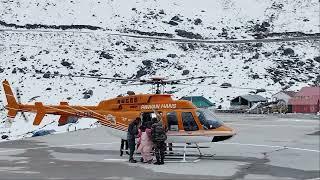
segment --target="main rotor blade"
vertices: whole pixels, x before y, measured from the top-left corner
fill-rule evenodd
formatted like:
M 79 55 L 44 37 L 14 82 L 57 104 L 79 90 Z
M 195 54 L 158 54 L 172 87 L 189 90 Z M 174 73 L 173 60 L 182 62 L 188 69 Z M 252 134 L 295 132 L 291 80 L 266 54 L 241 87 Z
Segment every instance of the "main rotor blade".
M 170 84 L 168 83 L 170 85 L 178 85 L 193 86 L 205 86 L 218 88 L 233 89 L 239 89 L 254 90 L 258 92 L 272 91 L 276 91 L 271 89 L 257 88 L 246 87 L 230 86 L 232 87 L 226 86 L 221 86 L 209 84 L 200 84 L 202 83 L 198 84 L 184 83 L 175 83 L 175 82 Z
M 72 77 L 88 78 L 97 79 L 113 80 L 120 81 L 140 81 L 140 79 L 134 79 L 126 78 L 122 78 L 106 77 L 94 75 L 82 75 L 66 74 L 62 74 L 58 73 L 60 74 L 50 73 L 39 73 L 39 72 L 36 74 L 43 74 L 43 75 L 45 74 L 51 76 L 55 76 Z
M 141 85 L 145 85 L 147 83 L 130 83 L 132 84 L 127 84 L 119 85 L 119 87 L 126 86 L 132 86 Z
M 179 85 L 192 86 L 211 86 L 207 84 L 198 84 L 184 83 L 173 82 L 173 83 L 168 84 L 170 83 L 167 84 L 174 86 L 175 85 Z
M 171 82 L 180 81 L 189 80 L 200 79 L 209 78 L 213 78 L 217 76 L 198 76 L 196 77 L 183 78 L 179 79 L 169 80 L 164 80 L 164 82 Z
M 271 89 L 257 88 L 245 87 L 231 86 L 232 87 L 226 86 L 218 86 L 221 88 L 225 88 L 228 89 L 226 88 L 237 89 L 241 89 L 254 90 L 262 92 L 269 91 L 276 91 Z

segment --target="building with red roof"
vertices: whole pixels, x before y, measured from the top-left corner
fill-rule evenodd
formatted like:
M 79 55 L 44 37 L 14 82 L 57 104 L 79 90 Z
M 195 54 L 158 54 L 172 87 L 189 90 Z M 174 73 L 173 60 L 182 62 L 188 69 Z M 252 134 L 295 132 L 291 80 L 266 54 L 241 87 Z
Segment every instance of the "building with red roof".
M 292 106 L 292 112 L 299 113 L 316 113 L 320 111 L 320 87 L 304 87 L 290 99 L 289 100 L 288 104 Z

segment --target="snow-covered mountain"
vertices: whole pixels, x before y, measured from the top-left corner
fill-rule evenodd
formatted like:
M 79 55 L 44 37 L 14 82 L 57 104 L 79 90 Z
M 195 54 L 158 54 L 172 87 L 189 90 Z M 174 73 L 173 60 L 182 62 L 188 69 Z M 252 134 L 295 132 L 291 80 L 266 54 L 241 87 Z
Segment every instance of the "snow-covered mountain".
M 152 76 L 163 76 L 171 78 L 180 78 L 205 75 L 217 75 L 215 79 L 197 80 L 191 81 L 189 86 L 168 86 L 166 90 L 172 93 L 177 98 L 187 95 L 201 95 L 226 108 L 233 97 L 250 92 L 250 89 L 224 89 L 217 87 L 223 83 L 229 83 L 236 87 L 264 88 L 270 90 L 260 95 L 268 97 L 275 92 L 285 88 L 296 90 L 303 86 L 319 83 L 320 79 L 319 0 L 287 0 L 283 1 L 269 0 L 218 0 L 214 1 L 204 0 L 199 2 L 176 0 L 137 0 L 133 1 L 117 0 L 100 1 L 96 0 L 73 0 L 69 1 L 51 0 L 26 0 L 22 1 L 0 0 L 0 80 L 8 79 L 13 87 L 18 87 L 22 93 L 22 102 L 34 103 L 36 101 L 42 101 L 48 104 L 57 104 L 61 101 L 68 101 L 72 104 L 93 105 L 106 98 L 110 98 L 131 90 L 140 93 L 150 92 L 150 86 L 124 86 L 119 82 L 78 78 L 54 77 L 35 73 L 40 72 L 80 74 L 91 74 L 112 77 L 146 78 Z M 23 137 L 25 133 L 39 128 L 23 121 L 21 117 L 17 116 L 12 128 L 1 128 L 7 112 L 1 106 L 0 117 L 0 134 L 11 132 L 11 139 Z M 56 117 L 48 116 L 42 125 L 63 132 L 67 130 L 67 126 L 57 128 Z M 206 42 L 206 40 L 243 40 L 241 39 L 254 40 L 261 39 L 261 42 L 243 43 L 222 43 Z M 268 39 L 277 38 L 285 38 L 309 36 L 304 40 L 269 42 Z M 71 127 L 83 128 L 93 126 L 94 120 L 83 121 Z M 3 93 L 0 91 L 1 97 L 0 104 L 6 104 Z M 84 93 L 92 89 L 93 95 L 84 97 Z M 183 41 L 177 41 L 171 38 L 183 39 Z M 28 115 L 31 121 L 35 115 Z

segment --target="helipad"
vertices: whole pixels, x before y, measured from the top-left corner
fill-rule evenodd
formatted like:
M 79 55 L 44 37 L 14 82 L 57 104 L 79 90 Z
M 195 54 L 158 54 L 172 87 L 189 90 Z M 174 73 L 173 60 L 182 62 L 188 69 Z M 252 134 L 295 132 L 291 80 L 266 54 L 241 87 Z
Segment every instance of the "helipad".
M 202 146 L 211 146 L 201 150 L 206 154 L 216 154 L 212 157 L 198 159 L 194 157 L 187 157 L 187 163 L 178 162 L 182 159 L 167 159 L 166 164 L 161 166 L 140 163 L 134 164 L 128 163 L 126 157 L 119 157 L 119 139 L 108 134 L 105 128 L 99 128 L 27 139 L 0 143 L 0 179 L 316 179 L 320 179 L 319 120 L 313 118 L 283 117 L 268 115 L 244 115 L 220 114 L 219 116 L 228 124 L 236 129 L 238 134 L 230 140 L 220 143 L 202 144 Z M 189 153 L 196 153 L 196 149 L 188 149 Z

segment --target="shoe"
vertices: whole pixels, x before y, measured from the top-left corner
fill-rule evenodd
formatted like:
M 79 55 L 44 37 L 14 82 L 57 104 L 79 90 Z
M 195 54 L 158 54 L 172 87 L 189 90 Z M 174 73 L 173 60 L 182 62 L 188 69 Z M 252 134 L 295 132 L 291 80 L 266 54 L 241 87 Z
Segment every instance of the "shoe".
M 158 161 L 153 164 L 155 165 L 160 165 L 160 161 L 159 163 Z
M 165 163 L 163 161 L 159 163 L 159 165 L 163 165 Z
M 130 159 L 129 162 L 132 163 L 137 163 L 137 161 L 133 159 Z
M 144 160 L 141 156 L 140 161 L 140 162 L 144 162 Z
M 152 159 L 148 161 L 145 163 L 152 164 L 153 159 L 152 161 Z

